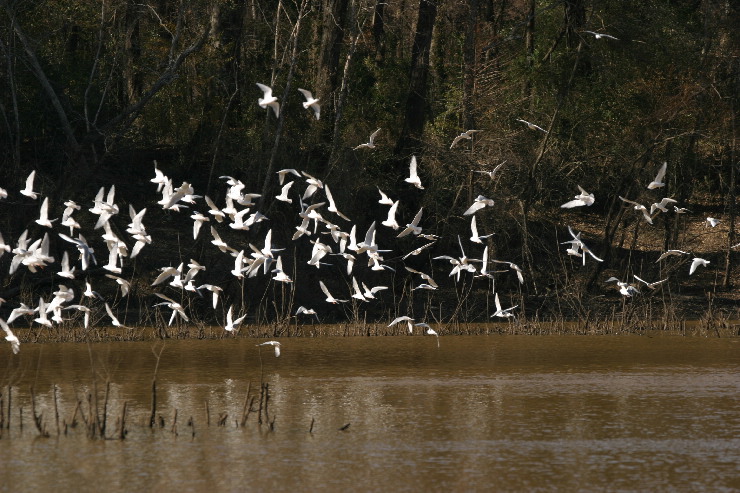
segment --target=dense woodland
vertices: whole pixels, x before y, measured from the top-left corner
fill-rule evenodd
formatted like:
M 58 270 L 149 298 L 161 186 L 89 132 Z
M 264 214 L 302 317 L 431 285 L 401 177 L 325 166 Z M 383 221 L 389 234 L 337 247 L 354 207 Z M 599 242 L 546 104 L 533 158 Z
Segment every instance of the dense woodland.
M 223 304 L 213 313 L 209 298 L 165 288 L 187 308 L 194 323 L 220 323 L 231 303 L 253 323 L 283 325 L 301 304 L 314 307 L 323 321 L 384 321 L 404 313 L 430 323 L 491 321 L 493 280 L 464 275 L 456 283 L 448 263 L 432 257 L 459 254 L 458 234 L 469 257 L 479 258 L 485 245 L 491 258 L 515 263 L 524 271 L 524 284 L 508 268 L 494 274 L 495 288 L 505 306 L 518 305 L 516 322 L 617 318 L 634 325 L 707 317 L 734 317 L 738 275 L 735 226 L 737 108 L 740 103 L 739 5 L 728 0 L 552 1 L 526 0 L 385 0 L 101 1 L 2 1 L 0 12 L 0 184 L 9 194 L 0 204 L 0 231 L 11 248 L 24 230 L 35 240 L 49 230 L 34 223 L 43 197 L 50 197 L 50 217 L 58 219 L 68 198 L 83 206 L 76 219 L 100 259 L 108 255 L 88 210 L 99 187 L 115 185 L 119 212 L 110 222 L 123 240 L 130 206 L 148 209 L 144 221 L 153 239 L 135 260 L 124 259 L 122 276 L 132 282 L 132 291 L 124 299 L 99 265 L 70 281 L 54 276 L 64 250 L 76 261 L 76 249 L 50 232 L 54 263 L 34 273 L 23 267 L 8 275 L 12 252 L 0 257 L 2 318 L 22 302 L 33 306 L 63 283 L 82 293 L 86 278 L 130 324 L 165 325 L 170 313 L 157 307 L 152 282 L 161 268 L 194 259 L 209 267 L 202 276 L 224 287 Z M 330 185 L 339 209 L 353 221 L 331 218 L 345 230 L 356 224 L 360 240 L 371 222 L 384 220 L 389 206 L 378 204 L 378 187 L 399 202 L 398 221 L 403 226 L 423 206 L 423 229 L 441 238 L 421 255 L 402 261 L 400 257 L 424 243 L 416 237 L 396 239 L 397 232 L 378 226 L 378 245 L 394 250 L 383 255 L 390 269 L 372 283 L 390 286 L 372 303 L 326 304 L 317 284 L 321 278 L 338 298 L 349 298 L 351 279 L 340 256 L 319 269 L 305 264 L 312 247 L 307 239 L 290 240 L 300 222 L 297 180 L 292 206 L 273 199 L 281 191 L 276 172 L 286 167 L 304 171 Z M 261 194 L 253 208 L 270 218 L 245 233 L 209 222 L 193 241 L 191 213 L 208 209 L 201 201 L 180 212 L 161 209 L 154 179 L 154 162 L 177 186 L 184 181 L 222 205 L 227 175 L 242 181 L 246 191 Z M 211 246 L 210 225 L 218 226 L 228 243 L 249 253 L 248 242 L 261 245 L 268 228 L 293 283 L 275 283 L 268 274 L 241 280 L 229 275 L 234 260 Z M 670 196 L 691 213 L 658 213 L 650 224 L 618 196 L 647 204 Z M 647 280 L 670 279 L 654 291 L 636 283 L 642 294 L 627 298 L 605 281 L 610 275 L 633 284 L 633 273 Z M 496 233 L 479 245 L 469 243 L 470 217 L 462 214 L 479 194 L 496 202 L 475 214 L 480 233 Z M 566 255 L 569 225 L 603 262 Z M 431 273 L 441 286 L 437 291 L 411 291 L 414 282 L 403 265 Z M 690 257 L 655 261 L 667 249 L 682 249 L 712 262 L 689 277 Z M 258 106 L 258 82 L 272 87 L 282 106 L 279 116 Z M 559 208 L 577 193 L 579 185 L 597 198 L 591 207 Z M 304 106 L 298 88 L 309 89 L 322 105 L 319 121 Z M 406 184 L 411 156 L 416 155 L 424 191 Z M 18 194 L 33 169 L 38 201 Z M 664 161 L 668 163 L 664 188 L 647 188 Z M 379 128 L 374 149 L 354 149 Z M 453 138 L 468 129 L 481 130 L 451 148 Z M 531 130 L 516 119 L 535 122 L 547 132 Z M 99 301 L 94 319 L 109 324 Z M 715 228 L 706 224 L 707 215 L 721 220 Z M 502 163 L 494 178 L 476 171 L 490 171 Z

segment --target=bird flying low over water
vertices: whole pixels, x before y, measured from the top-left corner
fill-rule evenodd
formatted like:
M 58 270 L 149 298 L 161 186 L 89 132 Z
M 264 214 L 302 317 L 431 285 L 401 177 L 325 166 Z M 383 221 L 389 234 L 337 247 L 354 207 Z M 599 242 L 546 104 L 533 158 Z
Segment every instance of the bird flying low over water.
M 260 83 L 256 83 L 259 89 L 263 91 L 263 98 L 258 98 L 258 103 L 261 108 L 271 107 L 276 117 L 279 117 L 280 106 L 278 102 L 277 98 L 272 95 L 272 89 L 268 86 L 264 85 Z
M 266 341 L 266 342 L 259 344 L 256 345 L 259 346 L 272 346 L 274 350 L 275 356 L 275 357 L 279 357 L 281 353 L 281 346 L 280 342 L 276 341 Z

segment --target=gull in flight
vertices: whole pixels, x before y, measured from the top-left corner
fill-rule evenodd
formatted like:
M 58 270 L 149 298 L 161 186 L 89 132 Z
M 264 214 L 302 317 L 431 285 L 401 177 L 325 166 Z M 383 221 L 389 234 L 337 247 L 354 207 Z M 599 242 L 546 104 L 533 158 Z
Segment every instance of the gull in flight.
M 120 322 L 117 318 L 113 313 L 110 307 L 106 302 L 105 304 L 105 308 L 107 313 L 111 319 L 112 322 L 111 322 L 114 327 L 119 327 L 128 329 L 132 329 L 129 327 L 127 327 L 120 323 Z
M 706 260 L 702 258 L 696 257 L 694 258 L 693 258 L 691 266 L 690 265 L 689 275 L 692 275 L 700 265 L 705 267 L 711 262 L 708 260 Z
M 666 173 L 667 167 L 667 162 L 664 162 L 657 174 L 655 178 L 647 187 L 649 189 L 653 189 L 660 188 L 665 186 L 665 184 L 662 180 L 664 179 Z
M 288 197 L 288 194 L 290 189 L 294 183 L 294 181 L 291 181 L 284 185 L 283 186 L 280 194 L 276 196 L 276 200 L 282 201 L 288 203 L 292 203 L 292 199 Z
M 649 224 L 653 224 L 652 218 L 645 206 L 636 202 L 625 198 L 619 195 L 619 199 L 626 203 L 633 205 L 635 210 L 641 211 L 644 217 L 645 221 L 649 223 Z
M 604 282 L 610 282 L 615 281 L 617 286 L 619 287 L 619 293 L 626 297 L 631 297 L 637 294 L 640 294 L 639 290 L 633 286 L 625 282 L 623 282 L 612 276 Z
M 466 131 L 455 137 L 450 147 L 451 150 L 459 141 L 464 139 L 471 140 L 474 133 L 479 132 L 481 130 L 477 130 L 471 129 Z
M 285 178 L 287 174 L 292 174 L 297 177 L 300 178 L 302 177 L 300 173 L 295 169 L 283 169 L 277 172 L 279 180 L 279 185 L 283 186 Z
M 131 286 L 130 282 L 120 277 L 110 274 L 105 274 L 105 276 L 109 278 L 114 280 L 120 287 L 121 291 L 121 296 L 123 297 L 127 296 Z
M 280 350 L 281 345 L 280 342 L 276 341 L 269 341 L 259 344 L 255 345 L 258 346 L 272 346 L 274 350 L 275 356 L 275 357 L 279 357 L 281 353 L 281 348 Z
M 423 206 L 417 213 L 413 219 L 411 223 L 407 224 L 405 229 L 396 237 L 399 238 L 403 237 L 413 232 L 415 235 L 419 235 L 421 233 L 422 229 L 419 225 L 423 210 Z
M 507 161 L 505 160 L 499 164 L 491 171 L 480 170 L 476 170 L 477 173 L 485 174 L 489 176 L 489 178 L 494 179 L 495 176 L 498 171 Z
M 478 211 L 486 207 L 490 207 L 494 205 L 494 199 L 489 199 L 482 195 L 478 195 L 475 200 L 473 204 L 462 214 L 465 215 L 469 215 L 474 214 Z
M 277 100 L 277 98 L 272 95 L 272 89 L 268 86 L 264 85 L 260 83 L 256 83 L 259 89 L 263 91 L 263 98 L 258 98 L 258 103 L 261 108 L 271 107 L 276 117 L 279 117 L 279 112 L 280 106 Z
M 232 314 L 233 310 L 233 306 L 234 305 L 230 306 L 226 316 L 226 324 L 224 328 L 226 331 L 230 332 L 234 331 L 247 315 L 246 314 L 241 316 L 234 320 Z
M 65 250 L 62 257 L 61 266 L 61 271 L 56 274 L 69 279 L 74 279 L 75 275 L 74 272 L 76 268 L 75 266 L 70 267 L 69 260 L 69 256 L 67 251 Z
M 494 299 L 496 310 L 492 316 L 491 314 L 491 318 L 493 317 L 506 318 L 515 317 L 515 315 L 510 312 L 519 306 L 517 305 L 506 309 L 502 309 L 498 294 L 497 292 Z
M 305 110 L 306 109 L 310 108 L 313 110 L 316 120 L 320 120 L 320 110 L 319 99 L 313 97 L 312 93 L 309 91 L 304 89 L 298 88 L 298 91 L 302 93 L 306 100 L 302 103 Z
M 387 219 L 381 222 L 382 225 L 389 227 L 395 230 L 401 229 L 399 225 L 396 220 L 396 212 L 399 204 L 398 200 L 393 203 L 388 212 Z
M 716 227 L 720 222 L 720 220 L 712 217 L 707 217 L 706 220 L 706 225 L 710 226 L 711 227 Z
M 319 281 L 320 287 L 321 289 L 327 297 L 326 300 L 328 302 L 334 304 L 347 302 L 348 300 L 337 299 L 332 296 L 328 289 L 323 282 L 324 281 Z
M 337 209 L 334 199 L 329 188 L 328 184 L 323 186 L 329 205 L 327 208 L 328 211 L 333 212 L 340 217 L 345 220 L 349 221 L 350 219 L 345 215 Z
M 30 198 L 36 200 L 39 194 L 38 192 L 33 191 L 34 180 L 36 173 L 34 169 L 28 176 L 26 180 L 25 188 L 20 191 L 21 194 Z
M 669 279 L 664 279 L 659 281 L 653 282 L 649 282 L 642 279 L 636 275 L 633 275 L 634 278 L 640 282 L 644 283 L 649 289 L 654 290 L 661 284 L 667 281 Z
M 561 205 L 561 208 L 572 208 L 584 206 L 591 206 L 595 202 L 595 198 L 593 193 L 589 193 L 584 190 L 580 185 L 577 185 L 579 190 L 580 190 L 580 194 L 575 196 L 574 200 L 572 200 Z
M 12 348 L 13 354 L 18 354 L 20 347 L 20 342 L 14 334 L 6 322 L 6 321 L 0 318 L 0 326 L 4 331 L 6 333 L 5 340 L 10 343 Z
M 523 123 L 527 125 L 529 129 L 543 132 L 544 133 L 548 133 L 547 130 L 546 130 L 539 126 L 535 124 L 522 119 L 515 119 L 518 121 Z
M 482 240 L 487 238 L 493 235 L 493 233 L 491 234 L 481 236 L 478 233 L 477 225 L 475 216 L 473 216 L 471 220 L 471 231 L 472 235 L 470 238 L 471 241 L 475 243 L 482 244 Z
M 691 253 L 689 252 L 679 250 L 671 249 L 672 250 L 668 250 L 662 254 L 660 256 L 656 261 L 656 263 L 661 261 L 670 256 L 679 255 L 691 255 Z
M 380 131 L 381 129 L 379 128 L 371 134 L 367 143 L 364 143 L 357 146 L 353 149 L 355 150 L 363 148 L 374 149 L 375 147 L 375 143 L 374 141 L 377 135 Z
M 653 203 L 650 208 L 650 213 L 651 215 L 657 210 L 667 213 L 668 212 L 667 205 L 677 203 L 677 201 L 671 198 L 665 197 L 659 202 Z
M 424 250 L 435 244 L 435 240 L 431 242 L 426 244 L 419 247 L 403 256 L 402 259 L 403 260 L 407 259 L 408 257 L 418 255 Z
M 592 31 L 584 30 L 584 32 L 590 34 L 594 36 L 596 40 L 605 39 L 618 40 L 618 38 L 608 34 L 594 32 Z
M 571 244 L 571 248 L 568 250 L 568 254 L 571 255 L 582 257 L 583 261 L 583 265 L 585 265 L 585 256 L 580 254 L 579 250 L 589 254 L 593 258 L 597 261 L 602 262 L 604 260 L 596 256 L 583 242 L 580 237 L 582 232 L 575 234 L 571 227 L 568 225 L 568 230 L 573 239 L 560 244 L 564 244 L 568 243 Z
M 48 209 L 49 205 L 48 201 L 48 197 L 45 198 L 41 205 L 39 218 L 34 221 L 40 225 L 48 228 L 52 228 L 52 223 L 58 219 L 49 219 L 48 214 Z
M 319 319 L 317 314 L 315 310 L 311 308 L 307 308 L 303 306 L 299 306 L 295 314 L 296 318 L 299 315 L 312 315 L 316 317 L 317 322 L 319 322 Z
M 407 322 L 409 333 L 413 333 L 413 327 L 412 322 L 414 322 L 414 319 L 410 317 L 406 316 L 400 316 L 396 318 L 387 326 L 390 327 L 401 322 Z
M 383 191 L 378 188 L 378 190 L 381 196 L 381 200 L 378 201 L 379 204 L 388 205 L 393 205 L 394 201 L 387 196 Z
M 420 179 L 417 172 L 417 160 L 415 156 L 412 156 L 409 167 L 409 172 L 410 176 L 404 179 L 404 181 L 413 185 L 417 188 L 423 190 L 424 188 L 421 183 Z
M 159 306 L 164 305 L 171 309 L 172 313 L 168 325 L 171 325 L 178 314 L 184 321 L 188 322 L 190 320 L 185 313 L 184 309 L 181 304 L 161 293 L 153 293 L 157 296 L 165 301 L 152 306 Z

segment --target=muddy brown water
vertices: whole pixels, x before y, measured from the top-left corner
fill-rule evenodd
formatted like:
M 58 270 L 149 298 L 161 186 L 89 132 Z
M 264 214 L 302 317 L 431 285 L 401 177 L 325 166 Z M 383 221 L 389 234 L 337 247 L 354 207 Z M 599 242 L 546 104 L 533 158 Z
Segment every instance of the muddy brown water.
M 271 348 L 256 348 L 254 339 L 86 344 L 24 344 L 18 357 L 11 357 L 8 345 L 1 346 L 3 409 L 7 415 L 7 384 L 12 384 L 10 426 L 0 437 L 0 467 L 3 491 L 494 491 L 739 491 L 740 479 L 740 340 L 690 337 L 594 336 L 454 336 L 420 337 L 283 338 L 281 358 L 275 358 Z M 66 431 L 79 398 L 87 415 L 87 396 L 96 380 L 101 408 L 105 381 L 110 381 L 107 436 L 112 439 L 125 400 L 128 408 L 126 440 L 88 438 L 82 425 Z M 260 378 L 270 384 L 269 410 L 275 429 L 257 423 L 257 413 L 250 414 L 244 427 L 238 426 L 249 384 L 258 395 Z M 147 428 L 151 402 L 151 380 L 157 366 L 157 411 L 165 427 Z M 36 407 L 50 436 L 42 439 L 32 423 L 30 388 L 35 388 Z M 60 415 L 60 436 L 54 419 L 54 383 Z M 215 423 L 226 412 L 226 426 Z M 210 426 L 206 417 L 206 401 L 210 412 Z

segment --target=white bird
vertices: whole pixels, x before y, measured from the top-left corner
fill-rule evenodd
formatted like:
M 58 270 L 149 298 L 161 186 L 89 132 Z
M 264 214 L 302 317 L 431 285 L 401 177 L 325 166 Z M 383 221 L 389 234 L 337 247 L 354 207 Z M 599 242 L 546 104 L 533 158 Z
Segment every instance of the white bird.
M 671 198 L 665 197 L 659 202 L 653 203 L 650 208 L 650 213 L 651 215 L 657 210 L 667 213 L 668 212 L 667 205 L 677 203 L 677 201 Z
M 190 320 L 186 314 L 182 305 L 171 298 L 161 293 L 153 293 L 157 296 L 165 301 L 152 306 L 159 306 L 163 305 L 166 306 L 172 310 L 172 313 L 168 325 L 171 325 L 178 314 L 183 320 L 187 322 Z
M 14 321 L 14 320 L 22 316 L 33 316 L 35 312 L 35 309 L 31 308 L 24 303 L 20 302 L 20 306 L 12 310 L 10 315 L 7 320 L 8 325 Z
M 635 210 L 642 212 L 643 215 L 646 222 L 653 224 L 652 218 L 650 214 L 645 206 L 636 202 L 625 198 L 619 195 L 619 199 L 626 203 L 633 205 Z
M 696 258 L 693 258 L 691 266 L 690 265 L 689 275 L 692 275 L 700 265 L 705 267 L 711 262 L 708 260 L 706 260 L 702 258 L 694 257 Z
M 712 217 L 707 217 L 706 220 L 706 225 L 710 226 L 711 227 L 716 227 L 720 222 L 720 220 Z
M 300 178 L 302 177 L 300 173 L 295 169 L 284 169 L 277 171 L 277 172 L 279 180 L 279 185 L 283 186 L 285 178 L 287 174 L 292 174 L 297 177 Z
M 345 215 L 337 209 L 334 199 L 329 188 L 328 184 L 325 184 L 323 188 L 329 203 L 327 210 L 334 213 L 343 219 L 349 221 L 350 219 Z
M 360 289 L 357 281 L 355 277 L 353 275 L 352 280 L 353 287 L 354 293 L 350 296 L 353 298 L 357 299 L 361 301 L 368 301 L 365 297 L 363 293 Z
M 585 30 L 584 32 L 590 34 L 594 36 L 596 40 L 599 40 L 603 38 L 605 39 L 618 40 L 618 38 L 608 34 L 594 32 L 592 31 Z
M 277 98 L 272 95 L 272 89 L 268 86 L 264 85 L 260 83 L 256 83 L 259 89 L 263 91 L 263 98 L 258 98 L 258 103 L 261 108 L 266 108 L 269 106 L 273 111 L 276 117 L 279 117 L 280 106 L 278 102 Z
M 39 305 L 35 311 L 38 313 L 38 317 L 34 319 L 34 321 L 44 326 L 51 327 L 52 325 L 51 321 L 47 318 L 47 312 L 46 308 L 47 306 L 42 296 L 39 300 Z
M 665 186 L 665 183 L 661 180 L 663 180 L 666 173 L 667 167 L 667 162 L 664 162 L 658 172 L 655 178 L 647 187 L 649 189 L 654 189 L 659 188 Z
M 645 284 L 649 289 L 654 290 L 661 284 L 667 281 L 669 279 L 664 279 L 659 281 L 653 282 L 649 282 L 642 279 L 636 275 L 633 275 L 634 278 L 639 281 Z
M 483 235 L 479 235 L 477 227 L 476 218 L 474 215 L 471 220 L 471 231 L 472 235 L 469 240 L 475 243 L 482 244 L 482 240 L 488 238 L 494 234 Z
M 206 289 L 211 292 L 213 299 L 213 309 L 215 310 L 218 303 L 218 295 L 224 290 L 219 286 L 214 285 L 216 284 L 202 284 L 196 288 L 196 291 L 200 292 L 201 289 Z
M 83 313 L 83 324 L 86 329 L 89 327 L 89 323 L 91 310 L 90 308 L 79 304 L 71 305 L 62 308 L 66 310 L 74 309 L 79 311 Z
M 112 279 L 120 286 L 121 292 L 121 296 L 123 297 L 127 296 L 131 286 L 130 282 L 120 277 L 110 274 L 105 274 L 106 277 Z
M 128 327 L 122 324 L 118 319 L 113 313 L 110 307 L 106 302 L 105 304 L 105 308 L 107 313 L 111 319 L 112 322 L 111 322 L 114 327 L 118 327 L 128 329 L 133 329 L 130 327 Z
M 363 282 L 361 283 L 363 290 L 363 294 L 366 299 L 375 299 L 375 293 L 389 288 L 386 286 L 375 286 L 370 288 Z
M 11 344 L 13 354 L 18 354 L 20 347 L 20 342 L 14 334 L 6 322 L 6 321 L 0 318 L 0 325 L 6 334 L 5 339 L 7 341 Z
M 414 154 L 411 159 L 409 167 L 409 177 L 404 179 L 404 181 L 413 185 L 419 189 L 424 189 L 419 178 L 417 170 L 417 160 Z
M 499 170 L 507 161 L 505 159 L 504 161 L 497 165 L 492 171 L 480 170 L 476 170 L 476 173 L 480 173 L 489 176 L 492 180 L 496 177 L 495 176 Z
M 435 281 L 430 275 L 412 268 L 405 265 L 405 269 L 410 272 L 413 273 L 420 275 L 421 278 L 428 282 L 428 284 L 435 288 L 439 287 L 438 286 L 438 285 Z
M 299 315 L 312 315 L 316 317 L 317 323 L 319 320 L 317 314 L 315 310 L 311 308 L 307 308 L 303 306 L 299 306 L 295 314 L 296 318 Z
M 471 140 L 474 133 L 479 132 L 481 130 L 477 130 L 471 129 L 466 131 L 455 137 L 450 147 L 451 150 L 459 141 L 464 139 Z
M 381 222 L 382 225 L 389 227 L 395 230 L 400 229 L 400 225 L 397 223 L 396 216 L 397 209 L 400 201 L 396 200 L 389 209 L 387 219 Z
M 378 202 L 379 204 L 388 205 L 393 205 L 394 201 L 386 195 L 383 191 L 378 188 L 378 190 L 381 196 L 381 198 Z
M 68 251 L 64 251 L 61 263 L 61 271 L 56 274 L 69 279 L 74 279 L 75 275 L 74 274 L 76 267 L 73 266 L 70 268 Z
M 400 238 L 412 233 L 415 235 L 419 235 L 423 229 L 418 225 L 422 216 L 423 208 L 422 206 L 413 219 L 412 222 L 407 224 L 405 229 L 396 237 Z
M 154 160 L 155 177 L 151 179 L 150 178 L 150 182 L 157 184 L 157 192 L 161 192 L 162 188 L 164 187 L 168 180 L 167 176 L 158 168 L 158 164 L 156 160 Z
M 28 176 L 26 180 L 25 187 L 24 189 L 20 191 L 21 194 L 30 198 L 36 200 L 39 194 L 38 192 L 33 191 L 34 181 L 36 173 L 34 169 Z
M 356 150 L 362 148 L 374 149 L 375 147 L 375 139 L 378 133 L 380 132 L 381 128 L 379 128 L 371 134 L 367 143 L 364 143 L 357 146 L 353 149 Z
M 52 228 L 52 223 L 58 219 L 49 219 L 48 214 L 48 209 L 49 205 L 48 201 L 48 197 L 46 197 L 42 203 L 40 209 L 39 218 L 34 221 L 41 226 Z
M 516 317 L 511 311 L 518 307 L 518 305 L 505 309 L 502 309 L 498 294 L 497 292 L 494 299 L 496 310 L 491 317 L 507 318 Z
M 629 283 L 623 282 L 613 276 L 608 279 L 604 282 L 610 282 L 615 281 L 619 289 L 620 294 L 626 297 L 631 297 L 635 295 L 640 294 L 640 291 Z
M 435 241 L 430 242 L 432 243 L 428 243 L 419 247 L 414 250 L 413 250 L 402 257 L 402 260 L 404 260 L 411 256 L 419 255 L 425 249 L 430 247 L 435 244 Z
M 570 226 L 568 226 L 568 230 L 573 239 L 560 244 L 571 243 L 571 251 L 567 252 L 571 255 L 575 255 L 580 250 L 590 255 L 595 261 L 603 262 L 603 260 L 596 256 L 583 242 L 580 237 L 581 235 L 581 231 L 576 235 Z M 582 256 L 583 260 L 583 265 L 585 265 L 585 256 Z M 581 256 L 580 254 L 575 256 Z
M 473 214 L 482 209 L 486 207 L 490 207 L 494 205 L 494 199 L 489 199 L 482 195 L 478 195 L 471 206 L 462 214 L 465 215 L 469 215 Z
M 580 185 L 577 185 L 580 191 L 580 194 L 575 196 L 574 199 L 562 205 L 561 204 L 561 208 L 571 208 L 585 206 L 591 206 L 595 202 L 595 198 L 593 193 L 589 193 L 584 190 Z
M 520 284 L 524 284 L 523 270 L 516 264 L 512 262 L 507 261 L 493 260 L 492 258 L 491 262 L 500 264 L 504 264 L 508 265 L 510 269 L 516 272 Z
M 282 201 L 288 203 L 292 203 L 292 199 L 288 197 L 288 194 L 290 189 L 295 182 L 291 181 L 283 186 L 280 194 L 276 196 L 276 200 Z
M 414 324 L 418 326 L 422 326 L 427 329 L 425 331 L 427 335 L 432 335 L 436 337 L 437 347 L 441 347 L 439 345 L 439 337 L 438 333 L 427 324 Z
M 656 261 L 656 263 L 661 261 L 670 256 L 685 255 L 691 255 L 691 253 L 689 252 L 679 250 L 671 249 L 672 250 L 668 250 L 662 254 L 660 256 Z
M 319 281 L 320 287 L 327 297 L 326 300 L 328 302 L 334 304 L 347 302 L 348 300 L 337 299 L 332 296 L 328 289 L 323 282 L 324 281 Z
M 205 195 L 204 199 L 209 209 L 208 213 L 213 216 L 216 221 L 220 223 L 223 221 L 226 215 L 220 208 L 218 208 L 209 196 Z
M 390 327 L 401 322 L 407 322 L 409 333 L 413 333 L 413 327 L 412 323 L 414 322 L 414 319 L 408 316 L 400 316 L 391 321 L 391 323 L 387 326 Z
M 535 124 L 522 119 L 517 119 L 517 121 L 521 122 L 527 125 L 529 129 L 543 132 L 544 133 L 548 133 L 547 130 L 546 130 L 539 126 Z
M 279 357 L 281 353 L 281 348 L 280 350 L 281 345 L 280 342 L 276 341 L 269 341 L 256 345 L 259 346 L 271 346 L 275 349 L 274 350 L 275 357 Z
M 226 324 L 224 328 L 226 331 L 231 332 L 237 329 L 239 324 L 246 318 L 246 314 L 234 319 L 232 313 L 233 309 L 233 305 L 230 306 L 226 316 Z
M 5 242 L 1 232 L 0 235 L 0 258 L 5 252 L 9 252 L 11 251 L 11 247 L 10 245 L 5 243 Z
M 306 109 L 310 108 L 313 110 L 316 120 L 320 120 L 320 110 L 319 99 L 313 97 L 312 93 L 309 91 L 304 89 L 298 88 L 298 91 L 302 93 L 306 100 L 302 103 L 305 110 Z

